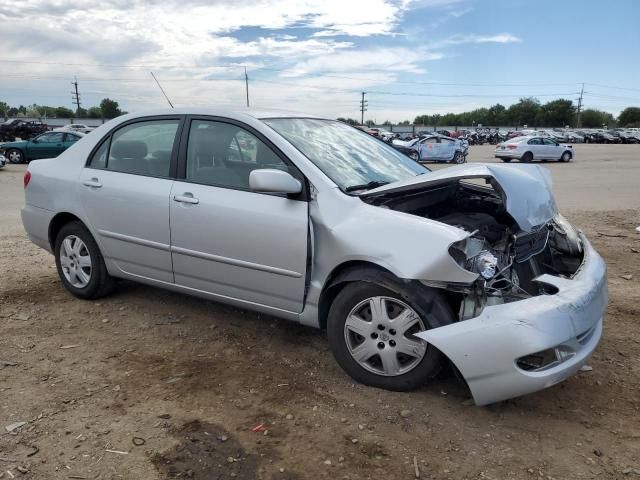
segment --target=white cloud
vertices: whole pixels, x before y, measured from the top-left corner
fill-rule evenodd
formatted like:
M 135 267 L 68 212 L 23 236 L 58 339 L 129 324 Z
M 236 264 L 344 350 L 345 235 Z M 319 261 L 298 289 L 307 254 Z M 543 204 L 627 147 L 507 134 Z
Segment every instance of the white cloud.
M 462 0 L 259 0 L 250 2 L 239 0 L 102 0 L 88 7 L 69 0 L 3 0 L 0 4 L 0 22 L 3 26 L 3 59 L 34 63 L 0 64 L 13 74 L 0 79 L 0 89 L 4 96 L 23 99 L 19 103 L 70 104 L 69 81 L 78 74 L 85 105 L 90 107 L 105 96 L 117 99 L 126 110 L 163 106 L 164 100 L 148 73 L 153 69 L 177 104 L 224 103 L 241 106 L 244 101 L 243 64 L 249 67 L 252 102 L 259 106 L 271 106 L 312 111 L 330 116 L 357 114 L 358 90 L 391 85 L 403 74 L 426 74 L 425 62 L 443 58 L 442 48 L 468 43 L 508 43 L 520 40 L 508 33 L 491 36 L 456 35 L 420 48 L 393 47 L 381 40 L 374 46 L 360 46 L 363 38 L 391 39 L 399 35 L 398 26 L 412 8 L 444 8 L 444 15 L 464 14 L 466 9 L 450 10 L 446 7 L 461 5 Z M 52 80 L 43 82 L 31 77 L 40 76 Z M 284 71 L 258 70 L 262 66 Z M 250 36 L 246 35 L 246 28 L 252 28 Z
M 502 33 L 495 35 L 458 34 L 443 39 L 428 43 L 428 47 L 432 49 L 439 49 L 452 46 L 466 44 L 475 44 L 498 43 L 502 44 L 513 43 L 518 43 L 522 41 L 521 39 L 509 33 Z
M 283 75 L 295 77 L 324 72 L 361 72 L 376 71 L 420 73 L 427 72 L 418 64 L 430 60 L 436 60 L 442 58 L 443 54 L 417 49 L 395 48 L 376 48 L 345 51 L 319 56 L 296 63 Z

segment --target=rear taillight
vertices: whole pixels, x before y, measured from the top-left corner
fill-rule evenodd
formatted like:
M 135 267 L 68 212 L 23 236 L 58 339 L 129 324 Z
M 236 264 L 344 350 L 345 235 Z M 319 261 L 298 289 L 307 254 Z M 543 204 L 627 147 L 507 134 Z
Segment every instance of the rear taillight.
M 27 170 L 24 175 L 23 182 L 25 190 L 26 189 L 31 179 L 31 175 L 30 171 Z
M 508 143 L 507 148 L 512 150 L 517 149 L 517 145 L 515 144 L 509 144 Z

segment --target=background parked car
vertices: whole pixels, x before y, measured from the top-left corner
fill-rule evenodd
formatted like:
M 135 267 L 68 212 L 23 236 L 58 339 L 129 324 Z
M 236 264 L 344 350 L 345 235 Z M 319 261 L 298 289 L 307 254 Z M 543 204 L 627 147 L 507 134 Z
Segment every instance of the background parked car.
M 564 162 L 572 161 L 573 155 L 573 151 L 571 145 L 561 144 L 552 138 L 547 136 L 528 136 L 517 138 L 498 144 L 495 151 L 495 157 L 500 159 L 504 162 L 509 162 L 513 159 L 517 159 L 524 163 L 529 163 L 535 160 L 543 160 L 541 161 L 554 160 Z
M 86 134 L 91 132 L 95 128 L 89 126 L 85 124 L 73 123 L 74 124 L 69 124 L 62 127 L 55 128 L 54 131 L 77 132 Z
M 11 163 L 19 163 L 28 162 L 35 159 L 46 158 L 52 158 L 57 156 L 72 145 L 81 138 L 84 134 L 78 132 L 74 133 L 57 131 L 52 131 L 40 135 L 30 140 L 26 140 L 4 143 L 0 144 L 0 155 L 4 155 Z
M 399 136 L 399 134 L 395 133 L 379 128 L 369 128 L 370 132 L 367 132 L 373 135 L 386 141 L 390 141 L 394 138 L 400 137 Z
M 421 163 L 430 162 L 440 162 L 465 163 L 468 152 L 468 142 L 440 135 L 433 135 L 433 134 L 405 142 L 397 140 L 392 141 L 392 146 L 416 161 Z
M 0 125 L 0 141 L 12 141 L 18 138 L 25 140 L 25 139 L 29 139 L 41 133 L 48 131 L 48 126 L 42 122 L 34 121 L 29 122 L 19 119 L 10 119 Z
M 5 167 L 6 163 L 6 158 L 2 155 L 0 155 L 0 169 L 3 169 Z

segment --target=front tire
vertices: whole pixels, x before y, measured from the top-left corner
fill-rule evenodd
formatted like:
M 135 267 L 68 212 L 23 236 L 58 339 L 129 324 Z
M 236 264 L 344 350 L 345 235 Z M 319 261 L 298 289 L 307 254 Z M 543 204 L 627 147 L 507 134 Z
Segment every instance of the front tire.
M 80 221 L 73 221 L 63 226 L 56 237 L 54 252 L 57 270 L 64 286 L 71 294 L 82 299 L 95 299 L 110 294 L 115 285 L 115 280 L 109 275 L 101 253 L 92 235 Z
M 566 151 L 561 155 L 560 162 L 567 162 L 571 161 L 572 156 L 570 152 Z
M 24 162 L 24 155 L 21 150 L 15 149 L 9 149 L 6 156 L 10 163 L 15 164 L 19 164 Z
M 327 325 L 329 344 L 338 363 L 353 379 L 366 385 L 396 391 L 406 391 L 418 388 L 437 375 L 442 368 L 444 357 L 436 348 L 413 335 L 417 332 L 453 323 L 453 315 L 448 305 L 437 291 L 423 287 L 410 287 L 390 281 L 384 285 L 361 281 L 348 283 L 339 293 L 331 306 Z
M 452 163 L 459 164 L 465 163 L 466 158 L 465 157 L 461 152 L 456 152 L 452 160 Z

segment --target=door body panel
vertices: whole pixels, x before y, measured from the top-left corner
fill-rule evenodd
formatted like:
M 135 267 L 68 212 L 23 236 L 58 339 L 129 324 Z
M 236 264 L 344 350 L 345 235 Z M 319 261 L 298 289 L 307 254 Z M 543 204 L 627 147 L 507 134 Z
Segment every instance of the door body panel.
M 559 159 L 562 154 L 563 148 L 554 141 L 550 139 L 545 138 L 543 141 L 543 145 L 539 147 L 543 152 L 542 156 L 543 154 L 545 159 L 550 159 L 555 160 Z
M 441 156 L 440 149 L 441 145 L 435 141 L 428 141 L 432 139 L 428 139 L 422 142 L 419 147 L 420 157 L 421 160 L 430 161 L 439 160 Z
M 451 161 L 455 155 L 456 149 L 456 142 L 450 140 L 442 139 L 440 140 L 441 150 L 441 155 L 440 159 L 446 161 Z
M 535 138 L 528 141 L 526 150 L 530 151 L 533 155 L 534 160 L 538 160 L 546 157 L 544 155 L 544 148 L 542 145 L 542 139 Z
M 66 149 L 63 142 L 64 136 L 63 132 L 50 132 L 48 133 L 37 137 L 35 142 L 32 140 L 27 143 L 27 159 L 33 159 L 52 158 L 56 157 Z
M 171 249 L 176 284 L 222 296 L 293 312 L 301 312 L 303 303 L 307 257 L 308 203 L 280 196 L 260 194 L 242 190 L 176 181 L 171 192 L 170 218 L 172 235 Z
M 80 180 L 81 197 L 85 212 L 98 239 L 104 256 L 112 260 L 123 272 L 166 282 L 173 282 L 170 246 L 169 205 L 170 193 L 173 180 L 162 178 L 146 177 L 132 174 L 88 168 L 83 168 Z

